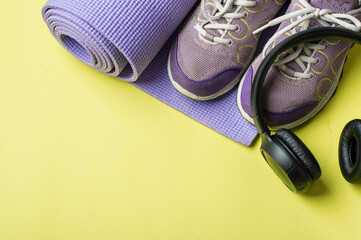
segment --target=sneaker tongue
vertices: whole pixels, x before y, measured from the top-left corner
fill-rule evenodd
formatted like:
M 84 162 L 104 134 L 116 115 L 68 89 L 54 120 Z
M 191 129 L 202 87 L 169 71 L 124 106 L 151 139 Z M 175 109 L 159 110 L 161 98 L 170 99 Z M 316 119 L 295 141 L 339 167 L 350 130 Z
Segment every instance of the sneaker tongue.
M 310 4 L 315 7 L 321 9 L 329 9 L 334 12 L 337 13 L 345 13 L 357 8 L 360 6 L 360 1 L 358 0 L 309 0 Z
M 215 15 L 220 12 L 218 11 L 215 12 L 215 8 L 216 8 L 213 3 L 213 1 L 214 0 L 206 0 L 206 3 L 205 10 L 212 14 L 210 15 Z M 213 29 L 207 29 L 206 31 L 214 36 L 221 37 L 222 34 L 217 30 Z M 227 24 L 227 20 L 225 18 L 221 17 L 216 20 L 219 24 Z M 231 8 L 233 9 L 227 9 L 227 12 L 230 13 L 235 11 L 235 8 Z M 215 0 L 219 2 L 220 2 L 224 7 L 225 3 L 222 3 L 222 0 Z M 207 4 L 208 3 L 212 3 L 213 4 Z
M 359 0 L 309 0 L 309 3 L 314 7 L 321 9 L 329 9 L 335 13 L 345 13 L 357 8 L 361 5 Z M 286 66 L 297 72 L 303 72 L 303 71 L 299 65 L 294 61 L 291 62 L 286 64 Z M 310 25 L 312 27 L 317 26 L 321 26 L 317 21 L 313 20 L 311 20 Z M 301 56 L 302 55 L 307 55 L 302 51 Z

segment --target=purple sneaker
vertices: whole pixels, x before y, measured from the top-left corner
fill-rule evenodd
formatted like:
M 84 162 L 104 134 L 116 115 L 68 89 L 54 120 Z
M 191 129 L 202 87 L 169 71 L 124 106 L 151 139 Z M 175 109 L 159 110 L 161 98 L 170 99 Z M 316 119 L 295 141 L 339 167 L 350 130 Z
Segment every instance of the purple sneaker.
M 251 33 L 273 19 L 282 6 L 288 0 L 202 0 L 200 5 L 190 17 L 182 31 L 177 37 L 169 54 L 168 69 L 169 75 L 172 83 L 177 90 L 183 94 L 193 99 L 200 100 L 208 100 L 213 99 L 225 93 L 234 87 L 239 81 L 253 59 L 256 49 L 260 33 L 255 35 Z
M 318 42 L 306 43 L 282 53 L 267 74 L 264 85 L 267 89 L 265 93 L 263 106 L 265 119 L 271 128 L 293 128 L 310 119 L 322 109 L 332 96 L 335 91 L 341 76 L 343 68 L 351 43 L 345 41 L 331 40 L 323 40 Z M 256 72 L 266 54 L 276 45 L 288 37 L 298 32 L 312 27 L 327 26 L 338 26 L 359 32 L 361 28 L 361 9 L 357 0 L 293 0 L 289 6 L 287 12 L 282 16 L 273 20 L 259 30 L 281 23 L 280 27 L 266 45 L 261 56 L 257 57 L 246 72 L 241 81 L 237 96 L 238 106 L 243 116 L 253 124 L 251 106 L 251 94 L 252 82 Z

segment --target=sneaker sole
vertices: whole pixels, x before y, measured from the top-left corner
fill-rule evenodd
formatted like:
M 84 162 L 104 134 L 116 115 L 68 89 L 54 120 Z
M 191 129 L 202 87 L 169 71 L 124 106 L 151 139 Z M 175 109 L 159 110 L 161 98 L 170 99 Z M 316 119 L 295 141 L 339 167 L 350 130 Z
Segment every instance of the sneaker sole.
M 240 85 L 237 92 L 237 105 L 239 110 L 244 118 L 249 122 L 255 126 L 254 121 L 252 117 L 248 115 L 242 107 L 241 100 L 241 95 L 243 84 L 245 80 L 246 74 L 244 74 L 240 82 Z M 247 73 L 249 71 L 250 67 L 248 67 L 247 71 L 245 73 Z M 253 62 L 252 62 L 250 66 L 254 65 L 253 64 Z
M 269 127 L 273 130 L 276 130 L 282 128 L 290 129 L 298 126 L 306 122 L 316 115 L 316 114 L 322 110 L 322 109 L 326 104 L 332 97 L 334 94 L 336 90 L 342 75 L 344 65 L 347 59 L 347 57 L 346 57 L 342 64 L 342 66 L 336 77 L 335 82 L 328 93 L 320 102 L 316 108 L 308 114 L 302 118 L 296 121 L 292 122 L 288 124 Z M 244 75 L 241 81 L 240 86 L 237 93 L 237 104 L 240 111 L 243 117 L 249 122 L 255 126 L 254 121 L 252 117 L 251 117 L 246 113 L 242 107 L 241 100 L 241 96 L 242 88 L 245 77 Z
M 192 99 L 200 101 L 205 101 L 212 100 L 225 94 L 236 86 L 239 82 L 241 78 L 244 74 L 246 71 L 244 70 L 229 84 L 225 87 L 219 91 L 211 95 L 207 96 L 199 96 L 192 93 L 185 89 L 181 86 L 175 81 L 174 80 L 171 71 L 170 66 L 171 52 L 172 52 L 170 49 L 170 53 L 169 53 L 167 66 L 169 78 L 170 78 L 171 82 L 175 89 L 183 95 Z M 249 59 L 253 59 L 254 56 L 256 51 L 254 48 L 254 50 L 251 55 L 253 57 Z M 247 69 L 249 68 L 245 68 L 243 69 Z

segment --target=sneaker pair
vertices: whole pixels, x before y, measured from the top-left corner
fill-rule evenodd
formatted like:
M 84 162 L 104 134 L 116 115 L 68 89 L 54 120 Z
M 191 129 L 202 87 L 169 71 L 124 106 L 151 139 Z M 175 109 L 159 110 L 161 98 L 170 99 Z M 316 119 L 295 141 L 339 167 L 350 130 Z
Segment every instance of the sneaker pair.
M 201 4 L 190 17 L 182 31 L 178 35 L 170 52 L 168 64 L 168 71 L 172 83 L 177 90 L 188 97 L 199 100 L 210 100 L 222 95 L 230 90 L 241 80 L 237 96 L 238 106 L 243 116 L 249 121 L 253 123 L 251 108 L 251 90 L 253 78 L 257 70 L 267 53 L 279 43 L 288 37 L 298 32 L 314 27 L 331 26 L 342 27 L 356 31 L 361 31 L 361 8 L 358 0 L 292 0 L 285 14 L 277 18 L 273 18 L 288 0 L 202 0 Z M 264 83 L 265 91 L 263 107 L 266 121 L 272 128 L 292 128 L 301 124 L 317 114 L 328 101 L 336 90 L 351 43 L 339 40 L 323 40 L 318 42 L 306 43 L 282 53 L 268 72 Z M 266 28 L 280 24 L 275 34 L 268 41 L 259 57 L 254 58 L 259 38 L 262 31 Z

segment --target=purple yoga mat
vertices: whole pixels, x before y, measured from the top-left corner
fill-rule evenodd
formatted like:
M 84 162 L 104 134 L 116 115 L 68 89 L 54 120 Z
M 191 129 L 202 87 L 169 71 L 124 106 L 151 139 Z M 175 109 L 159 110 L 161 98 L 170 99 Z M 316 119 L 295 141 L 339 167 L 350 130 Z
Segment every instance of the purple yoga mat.
M 236 93 L 235 89 L 221 98 L 206 102 L 201 102 L 189 99 L 177 92 L 170 83 L 167 71 L 167 59 L 174 33 L 187 15 L 198 2 L 197 0 L 185 0 L 181 1 L 167 0 L 100 0 L 96 1 L 76 0 L 49 0 L 45 5 L 42 12 L 43 17 L 51 32 L 61 45 L 81 61 L 93 68 L 105 74 L 116 77 L 124 81 L 130 82 L 140 89 L 203 124 L 233 140 L 247 146 L 251 144 L 257 134 L 255 127 L 247 122 L 239 113 L 236 103 Z

